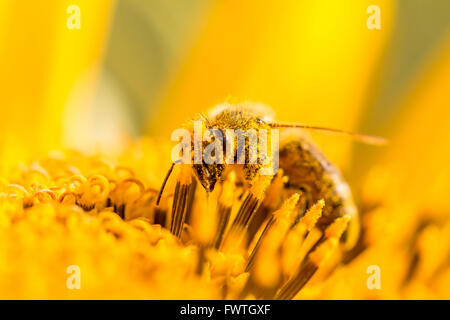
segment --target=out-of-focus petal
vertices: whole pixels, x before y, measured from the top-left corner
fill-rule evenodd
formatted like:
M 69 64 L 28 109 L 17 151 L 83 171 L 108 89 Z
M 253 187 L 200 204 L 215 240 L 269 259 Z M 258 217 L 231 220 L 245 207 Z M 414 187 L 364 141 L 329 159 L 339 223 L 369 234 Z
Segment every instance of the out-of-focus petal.
M 102 52 L 105 37 L 114 0 L 30 1 L 25 5 L 19 1 L 2 1 L 1 9 L 2 25 L 0 36 L 0 60 L 2 75 L 0 79 L 2 116 L 0 120 L 0 144 L 3 166 L 7 166 L 8 158 L 12 156 L 16 161 L 37 151 L 42 151 L 59 146 L 61 141 L 63 112 L 69 95 L 76 96 L 72 89 L 84 77 L 86 91 L 76 97 L 82 104 L 81 108 L 88 107 L 95 81 L 95 70 Z M 67 12 L 69 5 L 77 5 L 81 11 L 81 29 L 69 30 L 66 26 L 71 14 Z

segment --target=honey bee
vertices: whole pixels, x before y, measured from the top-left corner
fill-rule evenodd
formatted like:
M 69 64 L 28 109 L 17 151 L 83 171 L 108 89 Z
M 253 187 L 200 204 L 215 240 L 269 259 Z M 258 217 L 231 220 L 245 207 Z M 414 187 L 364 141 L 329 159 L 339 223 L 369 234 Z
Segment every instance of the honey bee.
M 216 184 L 224 179 L 230 170 L 237 172 L 245 184 L 252 186 L 259 177 L 264 166 L 260 161 L 237 164 L 239 156 L 236 151 L 236 145 L 237 141 L 226 134 L 227 130 L 252 130 L 259 131 L 263 129 L 270 133 L 275 129 L 283 129 L 279 141 L 279 166 L 287 180 L 284 183 L 281 194 L 282 199 L 286 199 L 294 193 L 301 193 L 302 204 L 299 208 L 299 217 L 312 205 L 321 199 L 325 201 L 325 205 L 322 216 L 318 222 L 318 226 L 323 230 L 337 218 L 346 215 L 351 215 L 352 219 L 347 231 L 343 236 L 342 241 L 348 249 L 353 246 L 358 238 L 359 230 L 358 216 L 350 188 L 336 166 L 331 163 L 322 152 L 307 136 L 304 131 L 308 130 L 323 131 L 347 135 L 370 144 L 382 144 L 386 141 L 382 138 L 347 132 L 341 130 L 290 123 L 277 122 L 273 120 L 273 111 L 264 105 L 256 104 L 245 104 L 233 105 L 226 103 L 218 106 L 207 115 L 200 115 L 195 119 L 200 122 L 203 128 L 209 130 L 213 129 L 219 131 L 221 143 L 226 149 L 232 147 L 231 159 L 232 164 L 226 161 L 218 161 L 211 163 L 202 162 L 191 165 L 193 174 L 207 192 L 212 192 Z M 179 224 L 183 222 L 185 214 L 189 186 L 178 182 L 176 191 L 177 197 L 174 204 L 171 230 L 179 236 L 181 228 Z M 257 195 L 250 194 L 244 201 L 240 210 L 233 223 L 248 227 L 261 202 Z M 161 187 L 157 200 L 158 205 L 165 186 L 175 164 L 173 163 Z M 245 141 L 245 159 L 251 158 L 250 141 Z M 193 124 L 188 124 L 191 133 Z M 190 144 L 190 148 L 194 149 L 194 144 Z M 202 150 L 206 147 L 203 142 Z

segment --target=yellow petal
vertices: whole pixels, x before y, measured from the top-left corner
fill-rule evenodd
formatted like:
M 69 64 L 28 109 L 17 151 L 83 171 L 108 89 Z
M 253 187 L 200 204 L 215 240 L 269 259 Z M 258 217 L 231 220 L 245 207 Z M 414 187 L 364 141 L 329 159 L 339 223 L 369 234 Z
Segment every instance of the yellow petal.
M 73 0 L 29 1 L 25 6 L 21 1 L 8 0 L 0 5 L 1 29 L 6 31 L 0 32 L 0 67 L 2 74 L 0 81 L 1 106 L 2 116 L 0 120 L 0 151 L 4 168 L 9 157 L 16 161 L 32 154 L 38 150 L 43 151 L 60 146 L 62 138 L 64 110 L 70 96 L 76 100 L 80 108 L 88 108 L 91 100 L 99 61 L 102 52 L 114 1 L 110 0 Z M 71 5 L 79 6 L 81 14 L 81 29 L 68 30 L 67 21 L 71 15 L 66 9 Z

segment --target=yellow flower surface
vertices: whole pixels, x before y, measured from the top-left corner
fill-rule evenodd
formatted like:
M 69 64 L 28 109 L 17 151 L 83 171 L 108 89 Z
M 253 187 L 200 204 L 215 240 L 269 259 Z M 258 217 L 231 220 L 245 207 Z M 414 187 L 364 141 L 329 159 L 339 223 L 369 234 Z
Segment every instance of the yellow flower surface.
M 3 262 L 0 268 L 0 298 L 151 298 L 193 299 L 254 298 L 293 298 L 309 278 L 301 274 L 304 265 L 315 270 L 328 260 L 328 256 L 339 250 L 338 240 L 346 228 L 348 216 L 337 220 L 323 234 L 314 227 L 324 205 L 323 201 L 313 207 L 299 222 L 296 228 L 291 229 L 300 195 L 295 193 L 278 209 L 272 212 L 265 227 L 250 238 L 246 238 L 245 226 L 230 224 L 242 208 L 243 199 L 252 194 L 263 202 L 270 179 L 261 179 L 249 191 L 237 184 L 233 174 L 205 200 L 205 191 L 200 187 L 192 196 L 191 209 L 178 238 L 174 220 L 177 195 L 173 184 L 187 180 L 183 167 L 175 167 L 176 177 L 167 188 L 159 206 L 154 206 L 157 194 L 155 184 L 161 181 L 150 174 L 157 167 L 150 162 L 142 164 L 144 159 L 152 159 L 151 154 L 157 152 L 157 144 L 143 140 L 130 147 L 126 152 L 115 159 L 85 155 L 72 151 L 52 153 L 28 166 L 20 165 L 1 181 L 0 198 L 0 254 Z M 80 290 L 71 290 L 68 269 L 74 265 L 80 270 Z M 220 227 L 221 216 L 227 215 L 229 222 Z
M 389 223 L 392 205 L 374 197 L 365 200 L 368 209 L 363 212 L 362 235 L 354 250 L 345 251 L 339 242 L 350 218 L 346 216 L 338 219 L 323 232 L 314 227 L 326 203 L 319 201 L 292 227 L 295 207 L 301 195 L 295 193 L 280 206 L 274 206 L 273 199 L 277 197 L 277 182 L 282 176 L 281 170 L 273 182 L 261 180 L 249 190 L 238 184 L 233 173 L 207 198 L 203 188 L 197 188 L 191 199 L 191 208 L 178 238 L 174 233 L 173 224 L 177 193 L 175 184 L 186 179 L 183 167 L 176 166 L 158 207 L 154 203 L 167 161 L 154 159 L 165 147 L 149 139 L 143 139 L 133 144 L 122 154 L 116 156 L 86 155 L 74 151 L 54 152 L 28 165 L 18 165 L 0 181 L 0 260 L 8 263 L 0 264 L 0 298 L 47 299 L 115 298 L 126 299 L 262 299 L 346 298 L 353 299 L 442 298 L 448 295 L 450 241 L 448 237 L 450 223 L 425 223 L 408 237 L 398 233 L 398 226 Z M 245 229 L 230 227 L 247 195 L 252 193 L 261 200 L 261 206 L 271 210 L 268 221 L 250 239 Z M 367 285 L 367 267 L 375 264 L 381 268 L 381 290 L 370 290 Z M 80 289 L 70 289 L 70 266 L 79 267 Z M 229 221 L 221 228 L 222 217 L 228 214 Z M 376 182 L 368 181 L 366 189 L 371 187 Z

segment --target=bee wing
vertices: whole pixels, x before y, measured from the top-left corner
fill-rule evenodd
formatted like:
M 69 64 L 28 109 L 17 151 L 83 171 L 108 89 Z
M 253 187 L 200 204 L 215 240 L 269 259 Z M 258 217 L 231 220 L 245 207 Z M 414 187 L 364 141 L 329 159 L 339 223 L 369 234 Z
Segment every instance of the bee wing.
M 249 103 L 248 106 L 249 110 L 256 115 L 262 120 L 265 122 L 273 122 L 275 117 L 275 113 L 273 109 L 266 105 L 258 102 L 259 103 Z
M 219 114 L 225 111 L 246 111 L 249 115 L 253 115 L 259 118 L 265 122 L 270 122 L 274 121 L 275 113 L 272 108 L 262 103 L 256 102 L 245 101 L 237 104 L 232 104 L 227 102 L 217 105 L 208 112 L 208 117 L 213 118 Z
M 386 145 L 388 142 L 388 140 L 382 137 L 350 132 L 343 130 L 324 127 L 307 125 L 294 123 L 285 123 L 273 122 L 269 124 L 273 128 L 294 128 L 310 130 L 315 131 L 342 135 L 350 137 L 357 141 L 362 142 L 368 144 L 381 146 L 382 145 Z

